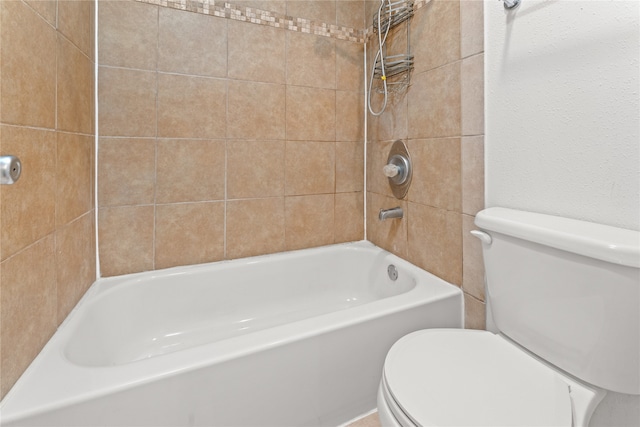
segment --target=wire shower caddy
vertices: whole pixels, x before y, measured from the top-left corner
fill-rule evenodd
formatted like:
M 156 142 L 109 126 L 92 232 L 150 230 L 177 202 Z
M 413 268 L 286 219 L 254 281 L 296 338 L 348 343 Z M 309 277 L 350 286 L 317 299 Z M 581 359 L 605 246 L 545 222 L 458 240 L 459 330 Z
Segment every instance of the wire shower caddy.
M 408 87 L 410 80 L 410 74 L 413 68 L 413 56 L 410 52 L 410 19 L 414 13 L 414 0 L 404 0 L 396 1 L 392 2 L 383 9 L 385 13 L 379 23 L 378 20 L 378 13 L 374 14 L 373 23 L 373 32 L 377 34 L 379 30 L 383 34 L 402 23 L 406 21 L 406 48 L 405 53 L 386 55 L 386 45 L 385 48 L 384 62 L 385 74 L 382 73 L 381 58 L 378 58 L 375 63 L 373 76 L 376 82 L 380 82 L 386 79 L 386 83 L 388 91 L 393 92 L 400 92 Z M 375 88 L 376 93 L 383 93 L 384 89 L 382 84 L 378 83 Z

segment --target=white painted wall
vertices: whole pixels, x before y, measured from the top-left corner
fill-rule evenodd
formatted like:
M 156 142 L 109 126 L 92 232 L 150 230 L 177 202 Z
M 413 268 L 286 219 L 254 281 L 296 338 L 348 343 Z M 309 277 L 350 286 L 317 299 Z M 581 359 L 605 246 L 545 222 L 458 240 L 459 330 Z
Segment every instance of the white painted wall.
M 514 11 L 506 12 L 501 3 L 494 0 L 485 0 L 485 110 L 486 114 L 485 159 L 486 204 L 553 214 L 632 229 L 640 230 L 640 183 L 639 28 L 640 14 L 639 1 L 560 0 L 526 0 Z M 640 397 L 610 392 L 594 413 L 590 426 L 636 426 L 640 417 Z
M 502 206 L 587 220 L 636 230 L 640 229 L 639 5 L 639 1 L 553 0 L 526 0 L 514 11 L 506 12 L 500 1 L 486 0 L 485 4 L 486 206 Z

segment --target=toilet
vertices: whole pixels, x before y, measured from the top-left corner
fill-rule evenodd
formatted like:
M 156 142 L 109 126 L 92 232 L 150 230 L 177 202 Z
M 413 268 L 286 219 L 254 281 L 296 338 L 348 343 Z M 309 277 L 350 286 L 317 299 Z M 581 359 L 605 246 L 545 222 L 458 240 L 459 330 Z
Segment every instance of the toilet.
M 485 269 L 488 322 L 496 332 L 456 329 L 434 329 L 417 331 L 405 336 L 395 343 L 387 354 L 378 393 L 378 412 L 382 426 L 548 426 L 587 427 L 594 411 L 608 391 L 638 395 L 640 390 L 640 232 L 559 217 L 495 207 L 482 210 L 476 217 L 474 235 L 482 240 Z

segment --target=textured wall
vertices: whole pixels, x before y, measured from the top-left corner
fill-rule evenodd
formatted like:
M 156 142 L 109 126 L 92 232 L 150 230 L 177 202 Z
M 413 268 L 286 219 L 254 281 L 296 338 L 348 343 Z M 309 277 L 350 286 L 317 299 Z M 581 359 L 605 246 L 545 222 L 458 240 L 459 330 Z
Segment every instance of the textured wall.
M 108 276 L 180 265 L 208 262 L 363 239 L 363 185 L 362 44 L 132 1 L 107 1 L 99 3 L 99 155 L 98 160 L 99 246 L 102 275 Z M 362 28 L 364 2 L 275 2 L 239 2 L 237 6 L 258 6 L 282 14 Z
M 491 94 L 487 106 L 487 204 L 493 206 L 503 206 L 582 219 L 636 230 L 640 229 L 640 137 L 639 76 L 639 2 L 546 2 L 531 0 L 510 14 L 487 4 L 487 87 Z
M 0 153 L 17 155 L 22 160 L 23 170 L 20 180 L 13 185 L 0 187 L 0 397 L 4 396 L 95 279 L 94 176 L 94 50 L 93 1 L 0 1 L 0 44 L 1 48 L 0 85 Z
M 416 12 L 410 23 L 410 43 L 415 65 L 409 89 L 390 95 L 386 111 L 377 117 L 368 115 L 367 178 L 367 233 L 369 240 L 451 283 L 461 287 L 465 293 L 466 327 L 484 328 L 484 283 L 480 244 L 470 235 L 475 214 L 484 207 L 483 153 L 484 133 L 483 100 L 483 16 L 482 1 L 467 0 L 463 1 L 433 0 Z M 413 181 L 406 197 L 402 200 L 395 199 L 382 172 L 392 143 L 399 138 L 407 142 L 414 167 Z M 389 37 L 388 54 L 401 53 L 406 46 L 406 29 L 402 23 Z M 401 206 L 406 214 L 403 219 L 378 221 L 378 210 Z M 368 45 L 369 62 L 374 58 L 377 40 Z M 372 16 L 379 3 L 368 1 L 367 16 Z M 374 108 L 379 109 L 381 95 L 373 94 Z

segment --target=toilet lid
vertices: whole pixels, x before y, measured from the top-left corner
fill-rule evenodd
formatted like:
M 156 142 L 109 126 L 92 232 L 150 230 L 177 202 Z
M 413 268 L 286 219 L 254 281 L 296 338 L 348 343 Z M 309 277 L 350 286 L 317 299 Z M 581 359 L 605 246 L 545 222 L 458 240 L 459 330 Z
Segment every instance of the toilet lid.
M 431 329 L 412 333 L 399 340 L 390 350 L 385 361 L 384 376 L 389 392 L 396 403 L 416 425 L 426 426 L 572 426 L 572 411 L 568 385 L 551 369 L 497 335 L 484 331 L 445 329 Z

